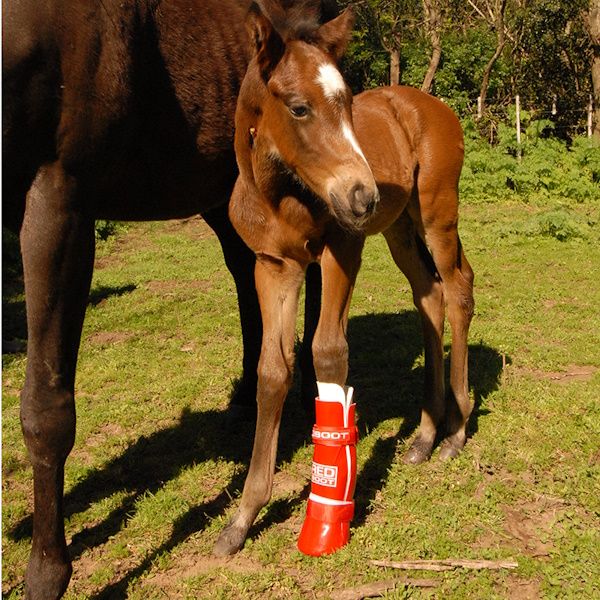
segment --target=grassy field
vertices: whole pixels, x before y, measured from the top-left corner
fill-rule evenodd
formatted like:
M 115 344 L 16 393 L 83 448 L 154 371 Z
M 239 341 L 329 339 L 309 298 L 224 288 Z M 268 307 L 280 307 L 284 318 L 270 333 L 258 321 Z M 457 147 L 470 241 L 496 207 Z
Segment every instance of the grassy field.
M 600 215 L 597 208 L 581 205 L 569 212 L 557 206 L 501 203 L 463 206 L 461 228 L 463 243 L 476 274 L 476 313 L 470 335 L 470 377 L 475 406 L 468 443 L 460 459 L 442 464 L 436 457 L 420 467 L 405 466 L 399 458 L 414 432 L 418 417 L 423 371 L 420 327 L 406 282 L 393 265 L 382 238 L 369 239 L 349 321 L 350 383 L 356 387 L 359 416 L 357 507 L 350 544 L 333 556 L 317 559 L 302 556 L 294 547 L 304 515 L 312 451 L 296 388 L 286 402 L 273 500 L 261 513 L 242 552 L 229 560 L 212 558 L 211 547 L 235 507 L 244 480 L 253 432 L 249 426 L 227 431 L 224 413 L 232 387 L 240 373 L 241 348 L 235 293 L 216 240 L 202 221 L 135 224 L 99 246 L 77 377 L 77 441 L 66 467 L 66 532 L 75 568 L 67 599 L 244 598 L 341 598 L 340 591 L 372 582 L 404 577 L 433 580 L 433 589 L 399 584 L 385 598 L 600 598 L 600 285 Z M 18 395 L 24 377 L 25 357 L 15 343 L 3 358 L 3 596 L 19 599 L 30 544 L 32 499 L 31 472 L 20 433 Z M 393 571 L 370 565 L 371 559 L 424 559 L 515 559 L 516 570 L 456 570 L 439 573 Z M 4 335 L 24 339 L 23 298 L 9 280 L 4 289 Z

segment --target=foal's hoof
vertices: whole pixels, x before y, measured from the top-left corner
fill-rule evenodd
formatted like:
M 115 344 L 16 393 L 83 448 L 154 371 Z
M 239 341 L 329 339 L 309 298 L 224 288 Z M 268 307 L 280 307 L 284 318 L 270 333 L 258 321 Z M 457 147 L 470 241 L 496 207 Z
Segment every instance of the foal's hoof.
M 418 437 L 412 444 L 408 451 L 403 455 L 402 460 L 403 463 L 409 465 L 417 465 L 429 460 L 432 450 L 432 445 L 424 442 Z
M 461 452 L 464 446 L 464 442 L 461 444 L 447 438 L 442 442 L 439 455 L 440 459 L 444 461 L 452 459 L 457 458 Z
M 221 533 L 214 547 L 213 552 L 214 556 L 219 557 L 223 557 L 235 554 L 243 547 L 246 537 L 247 531 L 240 527 L 230 523 Z

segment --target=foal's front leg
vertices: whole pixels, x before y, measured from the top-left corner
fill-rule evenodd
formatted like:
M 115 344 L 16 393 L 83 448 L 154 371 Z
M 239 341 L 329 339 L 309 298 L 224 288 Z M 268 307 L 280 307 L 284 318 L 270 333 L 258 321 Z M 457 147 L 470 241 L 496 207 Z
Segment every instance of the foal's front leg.
M 322 303 L 319 321 L 312 344 L 314 365 L 317 380 L 322 383 L 333 383 L 344 386 L 348 372 L 348 346 L 346 337 L 349 307 L 356 277 L 359 271 L 364 240 L 363 236 L 340 233 L 336 239 L 330 242 L 325 249 L 321 259 L 322 279 Z
M 352 390 L 343 388 L 348 372 L 348 345 L 346 339 L 347 322 L 351 296 L 360 261 L 363 237 L 350 238 L 340 234 L 335 244 L 327 246 L 322 257 L 323 298 L 320 317 L 313 343 L 313 353 L 319 395 L 315 403 L 315 424 L 313 428 L 314 450 L 311 483 L 311 493 L 308 500 L 306 517 L 298 541 L 298 549 L 307 555 L 319 556 L 334 552 L 346 544 L 349 538 L 349 525 L 354 513 L 353 495 L 356 478 L 356 448 L 355 406 L 352 402 Z
M 296 262 L 278 258 L 261 256 L 257 262 L 255 272 L 256 285 L 263 319 L 263 332 L 262 347 L 258 370 L 257 406 L 258 410 L 254 444 L 251 462 L 238 510 L 231 521 L 221 534 L 213 551 L 218 556 L 233 554 L 242 547 L 248 531 L 261 508 L 267 504 L 271 497 L 279 428 L 284 400 L 291 384 L 293 372 L 295 327 L 299 295 L 304 276 L 304 268 Z

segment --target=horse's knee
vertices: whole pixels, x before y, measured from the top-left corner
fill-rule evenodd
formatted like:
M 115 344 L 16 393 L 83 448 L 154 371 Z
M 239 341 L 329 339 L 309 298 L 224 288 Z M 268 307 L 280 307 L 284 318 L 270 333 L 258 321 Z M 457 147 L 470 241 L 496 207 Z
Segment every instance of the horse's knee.
M 318 381 L 344 384 L 346 379 L 348 364 L 348 345 L 344 336 L 339 336 L 336 338 L 325 339 L 322 337 L 316 337 L 312 345 L 314 367 Z
M 261 358 L 258 368 L 258 395 L 259 401 L 262 399 L 276 397 L 287 392 L 291 385 L 293 373 L 293 367 L 288 360 L 265 360 Z
M 422 318 L 429 322 L 436 332 L 441 335 L 443 328 L 445 309 L 445 301 L 442 286 L 436 281 L 425 294 L 420 290 L 413 289 L 413 302 Z
M 22 430 L 25 441 L 31 460 L 34 465 L 45 467 L 54 467 L 63 462 L 73 447 L 75 435 L 75 409 L 73 392 L 59 388 L 35 389 L 27 383 L 21 395 L 21 409 L 20 413 Z

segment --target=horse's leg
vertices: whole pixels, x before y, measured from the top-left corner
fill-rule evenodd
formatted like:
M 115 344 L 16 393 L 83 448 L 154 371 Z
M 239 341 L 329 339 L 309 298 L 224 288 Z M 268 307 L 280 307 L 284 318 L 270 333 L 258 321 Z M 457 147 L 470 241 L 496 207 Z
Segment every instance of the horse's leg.
M 456 457 L 462 449 L 466 441 L 466 426 L 472 410 L 468 384 L 468 332 L 474 309 L 473 286 L 474 275 L 462 249 L 457 229 L 457 218 L 456 211 L 428 211 L 428 207 L 442 206 L 451 207 L 457 206 L 456 193 L 452 191 L 447 199 L 440 196 L 429 198 L 421 194 L 422 213 L 426 240 L 442 282 L 452 334 L 451 351 L 450 388 L 447 398 L 446 417 L 446 437 L 442 444 L 440 457 L 444 459 Z
M 227 204 L 202 214 L 204 219 L 217 235 L 220 241 L 226 264 L 234 279 L 236 285 L 243 342 L 242 378 L 232 397 L 229 409 L 229 416 L 232 421 L 254 419 L 256 412 L 257 367 L 260 353 L 262 334 L 262 324 L 254 278 L 255 255 L 245 244 L 234 229 L 228 217 Z
M 299 362 L 301 378 L 301 399 L 303 408 L 309 417 L 314 417 L 315 409 L 314 399 L 317 393 L 316 378 L 313 361 L 312 344 L 318 323 L 321 306 L 321 295 L 322 291 L 321 276 L 321 268 L 316 262 L 308 266 L 306 274 L 305 303 L 304 326 L 302 345 L 299 358 Z
M 284 400 L 291 384 L 293 372 L 295 327 L 299 295 L 305 271 L 299 264 L 287 260 L 263 258 L 255 264 L 256 285 L 262 314 L 263 328 L 262 346 L 258 369 L 257 403 L 258 409 L 256 429 L 252 457 L 238 510 L 217 541 L 214 552 L 218 557 L 235 553 L 242 547 L 248 531 L 261 508 L 267 504 L 271 496 L 276 455 L 278 434 Z
M 33 468 L 34 486 L 34 509 L 32 549 L 26 575 L 26 598 L 35 600 L 59 598 L 65 591 L 71 575 L 71 566 L 64 535 L 63 510 L 63 488 L 64 464 L 74 442 L 75 424 L 74 383 L 77 355 L 93 265 L 94 247 L 94 220 L 81 203 L 75 180 L 66 174 L 59 163 L 40 168 L 27 196 L 26 207 L 21 236 L 27 311 L 28 337 L 26 377 L 21 397 L 21 416 L 22 430 Z
M 314 365 L 317 381 L 327 383 L 334 383 L 343 386 L 346 382 L 348 371 L 348 346 L 346 337 L 349 307 L 355 281 L 360 267 L 361 255 L 364 244 L 364 238 L 360 236 L 347 236 L 340 234 L 339 239 L 332 242 L 325 248 L 321 259 L 322 281 L 322 303 L 319 321 L 312 344 Z
M 403 459 L 406 464 L 419 464 L 428 459 L 431 455 L 438 428 L 444 416 L 444 366 L 443 357 L 444 297 L 441 283 L 436 276 L 433 262 L 427 260 L 425 247 L 419 248 L 415 229 L 407 213 L 403 214 L 384 234 L 395 263 L 406 276 L 412 289 L 414 303 L 420 314 L 424 338 L 425 366 L 424 393 L 419 432 Z

